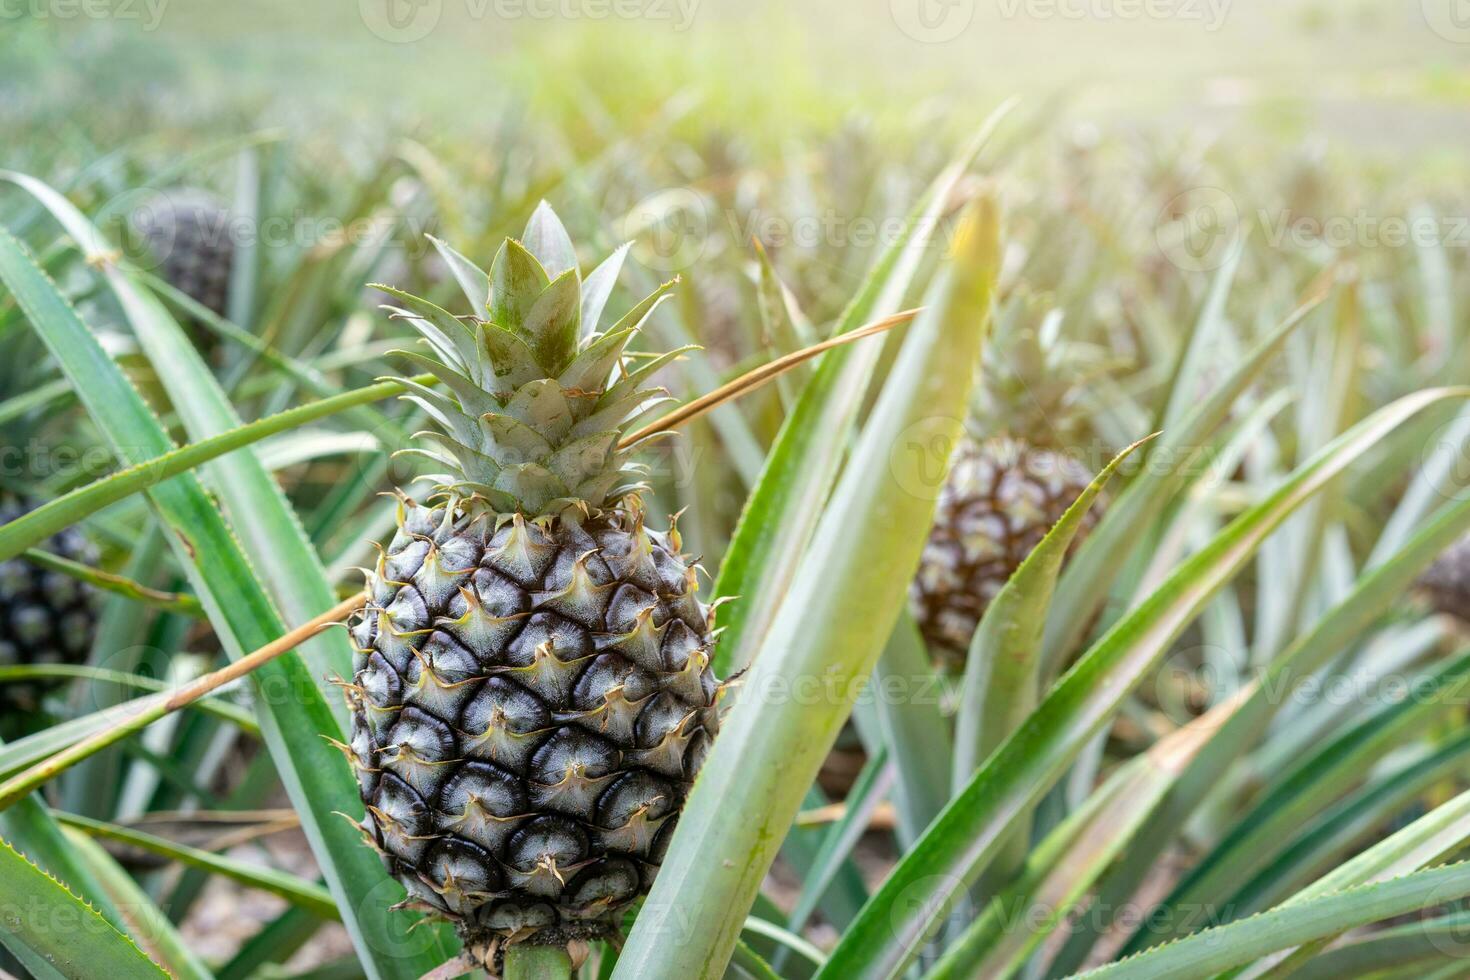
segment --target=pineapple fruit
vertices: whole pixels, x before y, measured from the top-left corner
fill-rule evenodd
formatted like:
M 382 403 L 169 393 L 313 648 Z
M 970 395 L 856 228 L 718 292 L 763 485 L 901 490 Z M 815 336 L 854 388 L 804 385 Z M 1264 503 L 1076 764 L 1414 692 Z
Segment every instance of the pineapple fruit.
M 1009 314 L 998 317 L 998 334 L 982 368 L 983 378 L 964 436 L 954 450 L 949 475 L 937 502 L 935 521 L 910 588 L 910 609 L 932 652 L 949 668 L 960 669 L 985 609 L 1037 544 L 1089 484 L 1092 473 L 1070 451 L 1082 440 L 1084 426 L 1074 400 L 1081 387 L 1080 348 L 1062 344 L 1054 335 L 1055 317 L 1039 331 L 1029 326 L 1036 310 L 1022 298 Z M 1105 504 L 1100 499 L 1083 521 L 1073 549 L 1095 524 Z
M 97 617 L 92 590 L 69 576 L 40 567 L 19 556 L 0 563 L 0 665 L 79 663 L 87 657 L 95 634 Z M 53 536 L 44 548 L 60 557 L 90 565 L 97 563 L 96 549 L 78 529 L 67 528 Z M 35 710 L 41 688 L 28 684 L 0 686 L 0 715 Z M 0 526 L 17 519 L 35 507 L 35 501 L 12 493 L 0 494 Z
M 438 429 L 413 450 L 443 470 L 423 502 L 400 495 L 399 529 L 367 577 L 369 600 L 354 622 L 355 675 L 345 688 L 353 719 L 348 755 L 356 771 L 366 812 L 363 829 L 416 908 L 455 923 L 470 961 L 489 967 L 507 942 L 561 945 L 614 935 L 624 911 L 651 883 L 683 802 L 718 725 L 712 610 L 697 597 L 696 566 L 681 553 L 679 533 L 648 528 L 639 494 L 639 469 L 619 443 L 632 422 L 664 399 L 646 380 L 679 352 L 632 362 L 624 350 L 668 287 L 661 288 L 604 331 L 597 323 L 621 253 L 583 281 L 566 231 L 544 203 L 519 241 L 506 239 L 490 270 L 484 307 L 464 319 L 387 286 L 435 356 L 404 355 L 443 381 L 436 389 L 405 382 Z
M 235 252 L 229 225 L 229 213 L 223 202 L 207 191 L 188 188 L 155 195 L 134 216 L 134 224 L 146 247 L 158 264 L 157 274 L 175 288 L 219 316 L 225 316 Z
M 1424 573 L 1420 578 L 1419 584 L 1435 610 L 1455 617 L 1464 623 L 1470 623 L 1470 536 L 1466 536 L 1444 551 Z

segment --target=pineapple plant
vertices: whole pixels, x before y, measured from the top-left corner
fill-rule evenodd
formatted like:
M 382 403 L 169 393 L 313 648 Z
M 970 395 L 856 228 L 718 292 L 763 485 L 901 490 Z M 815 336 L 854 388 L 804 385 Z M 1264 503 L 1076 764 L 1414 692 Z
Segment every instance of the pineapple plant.
M 613 936 L 625 909 L 649 887 L 689 786 L 718 727 L 712 610 L 698 598 L 697 566 L 681 553 L 679 534 L 650 529 L 640 497 L 639 469 L 620 443 L 632 422 L 662 399 L 646 382 L 673 354 L 633 363 L 625 350 L 664 288 L 603 331 L 597 324 L 617 257 L 585 291 L 571 243 L 554 213 L 543 204 L 519 241 L 507 238 L 493 262 L 483 307 L 464 319 L 386 286 L 405 307 L 395 312 L 420 331 L 434 356 L 405 355 L 443 381 L 442 389 L 411 384 L 411 396 L 438 425 L 415 452 L 444 470 L 422 502 L 401 495 L 397 531 L 367 578 L 368 602 L 351 628 L 357 652 L 354 677 L 345 687 L 353 718 L 348 754 L 361 782 L 365 834 L 409 893 L 408 905 L 454 922 L 472 962 L 490 967 L 503 944 L 565 945 Z
M 910 590 L 910 609 L 932 651 L 948 666 L 960 667 L 985 610 L 1020 565 L 1088 484 L 1093 471 L 1074 455 L 1087 433 L 1077 399 L 1083 383 L 1083 347 L 1059 340 L 1057 318 L 1043 319 L 1039 329 L 1032 326 L 1039 304 L 1032 298 L 1018 297 L 997 324 L 997 335 L 982 364 L 982 376 L 964 434 L 954 449 L 949 474 L 939 496 L 934 523 Z M 1098 521 L 1102 504 L 1088 511 L 1073 548 Z

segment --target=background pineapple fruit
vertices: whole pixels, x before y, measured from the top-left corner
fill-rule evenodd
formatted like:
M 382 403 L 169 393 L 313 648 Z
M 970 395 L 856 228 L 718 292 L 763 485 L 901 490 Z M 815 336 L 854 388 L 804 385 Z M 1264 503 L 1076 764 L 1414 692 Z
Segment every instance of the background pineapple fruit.
M 632 362 L 623 352 L 668 287 L 661 288 L 603 332 L 596 325 L 623 256 L 616 255 L 583 282 L 567 232 L 543 203 L 520 241 L 506 240 L 488 273 L 488 297 L 474 317 L 458 318 L 421 299 L 381 286 L 407 308 L 395 311 L 418 329 L 436 357 L 406 356 L 444 381 L 441 389 L 409 385 L 440 431 L 422 435 L 435 448 L 411 450 L 445 470 L 425 503 L 402 497 L 398 531 L 368 577 L 369 603 L 355 621 L 356 673 L 346 688 L 354 722 L 348 754 L 361 781 L 365 833 L 410 894 L 409 905 L 453 921 L 473 962 L 489 965 L 505 942 L 562 943 L 611 935 L 628 905 L 648 889 L 689 787 L 717 728 L 717 685 L 709 666 L 714 637 L 711 611 L 697 596 L 696 568 L 680 552 L 679 535 L 646 527 L 636 467 L 618 444 L 629 424 L 663 399 L 643 382 L 678 352 Z
M 1038 318 L 1037 303 L 1018 297 L 997 318 L 997 334 L 986 353 L 977 397 L 937 504 L 935 521 L 910 590 L 910 608 L 931 650 L 951 667 L 959 668 L 987 606 L 1029 554 L 1093 478 L 1091 470 L 1078 459 L 1076 451 L 1089 436 L 1076 400 L 1082 390 L 1086 348 L 1059 340 L 1060 313 Z M 1106 502 L 1099 500 L 1084 519 L 1073 548 L 1095 524 Z M 1041 328 L 1029 325 L 1040 318 Z
M 133 215 L 133 225 L 157 263 L 156 274 L 172 286 L 219 316 L 225 316 L 235 253 L 228 209 L 215 195 L 197 188 L 184 188 L 156 194 Z
M 96 612 L 92 590 L 71 577 L 42 568 L 18 556 L 0 563 L 0 665 L 79 663 L 87 657 L 96 629 Z M 79 530 L 69 527 L 51 538 L 44 549 L 64 558 L 90 565 L 97 564 L 97 550 Z M 0 713 L 34 710 L 41 688 L 31 684 L 0 684 Z M 0 526 L 21 517 L 36 505 L 32 500 L 9 493 L 0 494 Z
M 1470 535 L 1462 538 L 1440 555 L 1421 577 L 1419 584 L 1436 610 L 1453 616 L 1470 625 Z
M 82 662 L 89 652 L 96 629 L 95 593 L 88 587 L 63 574 L 42 568 L 20 556 L 0 562 L 0 666 Z M 0 403 L 37 388 L 47 363 L 44 348 L 27 326 L 14 321 L 0 333 L 0 345 L 9 355 L 0 364 Z M 44 406 L 6 420 L 0 427 L 0 446 L 10 450 L 7 460 L 29 460 L 32 446 L 40 443 L 46 421 Z M 78 528 L 68 528 L 54 535 L 42 548 L 59 556 L 89 565 L 98 563 L 97 549 Z M 17 723 L 21 714 L 35 711 L 43 686 L 31 683 L 0 685 L 0 718 Z M 0 526 L 19 518 L 36 506 L 36 501 L 12 488 L 0 489 Z M 11 723 L 1 735 L 14 736 L 19 728 Z

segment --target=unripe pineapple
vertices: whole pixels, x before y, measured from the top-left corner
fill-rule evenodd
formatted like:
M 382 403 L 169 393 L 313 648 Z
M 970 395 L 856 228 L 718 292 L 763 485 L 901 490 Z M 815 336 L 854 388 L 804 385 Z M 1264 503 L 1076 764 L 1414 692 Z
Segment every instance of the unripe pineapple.
M 366 812 L 362 827 L 416 907 L 454 922 L 472 961 L 489 967 L 505 942 L 563 943 L 612 935 L 623 912 L 650 884 L 689 788 L 718 725 L 711 611 L 697 596 L 696 568 L 680 551 L 679 534 L 648 529 L 639 496 L 639 470 L 619 443 L 632 422 L 664 399 L 644 382 L 678 352 L 632 362 L 624 350 L 666 290 L 662 288 L 604 331 L 596 323 L 623 256 L 617 254 L 583 282 L 571 244 L 555 215 L 543 203 L 520 242 L 507 240 L 496 256 L 474 316 L 458 318 L 421 299 L 382 286 L 406 307 L 394 312 L 417 328 L 435 356 L 405 355 L 443 381 L 437 389 L 406 382 L 440 431 L 421 434 L 434 447 L 412 450 L 443 469 L 431 494 L 421 503 L 402 496 L 398 530 L 368 577 L 369 602 L 351 626 L 358 652 L 347 694 L 353 717 L 349 757 L 357 771 Z
M 205 190 L 186 188 L 156 194 L 132 216 L 134 225 L 158 264 L 156 273 L 169 284 L 216 314 L 225 316 L 235 252 L 228 210 L 220 200 Z
M 1436 610 L 1453 616 L 1470 625 L 1470 535 L 1467 535 L 1445 550 L 1424 573 L 1419 580 L 1419 584 Z
M 1084 428 L 1074 397 L 1080 389 L 1080 348 L 1061 344 L 1055 336 L 1058 317 L 1047 318 L 1040 332 L 1020 323 L 1035 316 L 1035 306 L 1022 299 L 998 317 L 997 336 L 986 356 L 976 402 L 967 423 L 968 434 L 955 449 L 949 475 L 938 500 L 935 521 L 910 590 L 910 609 L 932 651 L 950 668 L 960 668 L 986 608 L 1034 548 L 1090 482 L 1093 473 L 1075 456 Z M 1096 522 L 1106 502 L 1099 500 L 1084 518 L 1072 548 L 1077 547 Z
M 97 617 L 92 590 L 72 578 L 17 557 L 0 563 L 0 665 L 80 663 L 87 657 L 95 634 Z M 70 527 L 53 536 L 42 548 L 64 558 L 90 565 L 97 562 L 96 549 L 79 530 Z M 0 714 L 33 710 L 42 690 L 30 683 L 0 685 Z M 11 493 L 0 494 L 0 526 L 19 518 L 36 506 L 34 502 Z
M 930 647 L 947 659 L 962 659 L 990 601 L 1092 479 L 1088 469 L 1071 456 L 1005 436 L 983 441 L 967 436 L 957 449 L 949 476 L 939 498 L 934 525 L 922 555 L 920 568 L 909 591 L 913 612 Z M 1096 523 L 1093 511 L 1084 518 L 1079 538 Z

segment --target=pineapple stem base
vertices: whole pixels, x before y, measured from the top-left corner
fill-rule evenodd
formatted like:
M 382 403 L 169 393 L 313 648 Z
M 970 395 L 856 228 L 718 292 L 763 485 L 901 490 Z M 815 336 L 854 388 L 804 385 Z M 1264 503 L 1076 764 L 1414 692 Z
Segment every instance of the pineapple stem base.
M 602 940 L 618 941 L 618 932 L 611 924 L 590 923 L 586 925 L 544 929 L 523 940 L 515 941 L 498 932 L 461 932 L 463 951 L 459 961 L 471 968 L 482 968 L 492 977 L 504 980 L 566 980 L 590 955 L 591 943 Z M 440 980 L 432 975 L 422 980 Z
M 567 980 L 573 969 L 571 957 L 567 949 L 561 946 L 539 945 L 521 943 L 507 948 L 504 952 L 503 980 Z

